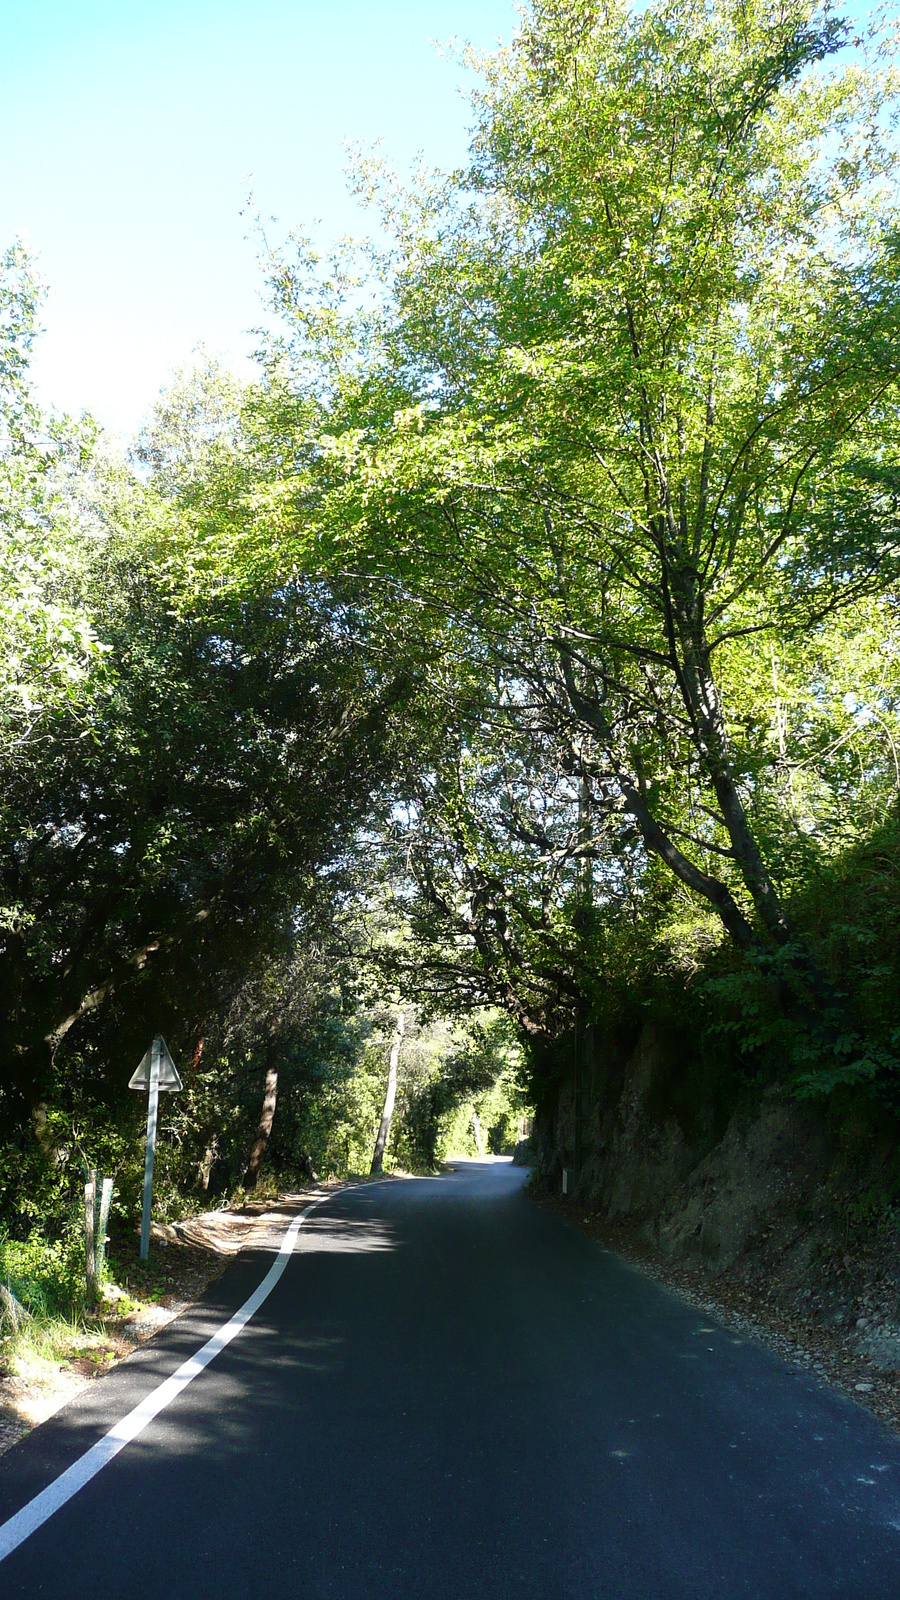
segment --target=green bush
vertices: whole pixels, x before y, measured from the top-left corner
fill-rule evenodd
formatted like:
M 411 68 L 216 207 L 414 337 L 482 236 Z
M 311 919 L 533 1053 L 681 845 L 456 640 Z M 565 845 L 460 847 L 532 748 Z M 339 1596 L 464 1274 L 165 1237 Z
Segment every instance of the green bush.
M 0 1232 L 0 1280 L 33 1317 L 42 1322 L 57 1315 L 71 1317 L 82 1309 L 85 1297 L 84 1244 L 73 1228 L 69 1236 L 53 1241 L 35 1231 L 23 1240 L 11 1239 L 8 1234 Z

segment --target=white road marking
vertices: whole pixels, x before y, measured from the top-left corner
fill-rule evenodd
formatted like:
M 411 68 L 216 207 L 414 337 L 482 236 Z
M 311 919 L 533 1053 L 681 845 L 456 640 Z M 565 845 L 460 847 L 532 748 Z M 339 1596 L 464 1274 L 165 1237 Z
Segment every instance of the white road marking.
M 197 1377 L 242 1330 L 267 1298 L 284 1272 L 300 1229 L 310 1213 L 331 1196 L 323 1195 L 304 1209 L 286 1230 L 273 1265 L 258 1287 L 233 1316 L 192 1356 L 58 1477 L 0 1527 L 0 1562 L 9 1555 L 94 1477 Z

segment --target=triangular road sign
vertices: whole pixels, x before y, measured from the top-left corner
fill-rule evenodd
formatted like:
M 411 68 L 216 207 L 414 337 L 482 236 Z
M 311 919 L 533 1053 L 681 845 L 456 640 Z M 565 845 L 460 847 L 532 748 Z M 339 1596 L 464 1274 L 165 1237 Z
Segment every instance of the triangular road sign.
M 151 1079 L 151 1065 L 154 1052 L 158 1057 L 158 1087 L 160 1092 L 176 1092 L 182 1090 L 183 1085 L 164 1039 L 158 1035 L 153 1041 L 130 1080 L 128 1087 L 135 1090 L 149 1090 Z

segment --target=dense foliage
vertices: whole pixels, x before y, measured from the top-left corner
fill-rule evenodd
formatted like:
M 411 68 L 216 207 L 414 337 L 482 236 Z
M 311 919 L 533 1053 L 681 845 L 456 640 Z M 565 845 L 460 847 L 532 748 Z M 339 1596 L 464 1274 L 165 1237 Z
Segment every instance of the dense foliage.
M 279 333 L 264 340 L 257 383 L 244 387 L 206 363 L 166 394 L 127 464 L 113 459 L 88 424 L 41 417 L 27 386 L 37 287 L 21 250 L 6 256 L 0 292 L 0 491 L 6 592 L 0 617 L 1 812 L 0 1085 L 5 1205 L 18 1222 L 64 1204 L 80 1147 L 137 1184 L 137 1108 L 122 1087 L 149 1034 L 162 1028 L 189 1067 L 161 1167 L 171 1203 L 256 1178 L 255 1149 L 284 1172 L 364 1166 L 380 1111 L 388 1043 L 400 1008 L 411 1017 L 394 1139 L 398 1160 L 429 1167 L 453 1139 L 509 1144 L 526 1104 L 514 1076 L 515 1039 L 527 1041 L 531 1096 L 539 1099 L 589 1021 L 610 1036 L 659 1014 L 695 1042 L 696 1092 L 723 1106 L 734 1078 L 779 1074 L 801 1095 L 896 1098 L 900 1052 L 898 961 L 900 314 L 895 125 L 898 103 L 889 36 L 855 39 L 831 9 L 808 0 L 661 0 L 640 9 L 585 0 L 534 0 L 510 45 L 481 61 L 469 165 L 403 186 L 376 160 L 359 161 L 354 183 L 376 212 L 378 243 L 323 254 L 301 235 L 266 256 Z
M 364 851 L 428 745 L 420 682 L 400 652 L 389 651 L 357 585 L 301 573 L 236 585 L 228 572 L 207 564 L 203 594 L 194 587 L 192 520 L 241 463 L 245 474 L 259 459 L 240 432 L 242 399 L 234 383 L 211 367 L 175 386 L 138 442 L 133 465 L 106 455 L 93 429 L 42 417 L 28 387 L 27 362 L 10 357 L 4 443 L 10 525 L 5 549 L 21 580 L 12 595 L 19 619 L 4 642 L 3 777 L 0 813 L 0 1231 L 11 1275 L 36 1225 L 51 1241 L 41 1293 L 57 1299 L 78 1258 L 79 1192 L 87 1166 L 116 1176 L 116 1215 L 133 1217 L 140 1184 L 143 1102 L 127 1090 L 128 1079 L 154 1032 L 163 1032 L 183 1069 L 186 1093 L 165 1109 L 157 1178 L 158 1202 L 171 1211 L 255 1181 L 264 1162 L 290 1182 L 317 1166 L 325 1173 L 367 1169 L 383 1091 L 392 988 L 380 986 L 368 950 L 376 940 L 362 895 Z M 402 1104 L 396 1138 L 432 1164 L 444 1126 L 462 1100 L 490 1087 L 460 1068 L 439 1110 L 428 1107 L 425 1131 L 406 1130 Z M 10 254 L 3 283 L 10 341 L 29 341 L 36 288 L 20 251 Z M 251 1173 L 248 1164 L 269 1075 L 281 1092 Z M 432 1061 L 433 1075 L 467 1052 L 448 1038 Z
M 422 649 L 440 650 L 439 696 L 452 736 L 411 803 L 404 851 L 417 885 L 420 927 L 445 982 L 455 963 L 539 1030 L 580 991 L 598 1006 L 598 977 L 638 970 L 646 947 L 678 947 L 692 969 L 722 935 L 774 996 L 799 1084 L 811 1092 L 895 1075 L 892 1027 L 871 1030 L 830 931 L 806 913 L 815 884 L 896 805 L 898 319 L 893 75 L 888 44 L 863 46 L 829 10 L 810 5 L 663 3 L 639 10 L 554 0 L 533 7 L 512 45 L 486 61 L 468 170 L 405 191 L 370 162 L 358 178 L 393 233 L 390 251 L 370 254 L 375 308 L 303 244 L 271 261 L 271 282 L 289 329 L 273 350 L 266 399 L 283 430 L 293 402 L 293 473 L 269 489 L 282 527 L 281 554 L 324 572 L 366 572 L 379 603 L 416 612 Z M 590 913 L 574 866 L 594 863 Z M 253 535 L 240 504 L 231 521 L 238 547 Z

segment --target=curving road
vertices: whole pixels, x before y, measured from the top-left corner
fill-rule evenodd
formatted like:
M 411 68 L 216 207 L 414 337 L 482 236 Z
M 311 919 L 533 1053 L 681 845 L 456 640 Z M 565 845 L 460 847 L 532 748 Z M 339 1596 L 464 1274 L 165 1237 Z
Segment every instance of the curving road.
M 0 1595 L 73 1600 L 263 1600 L 563 1600 L 795 1600 L 897 1600 L 900 1595 L 900 1441 L 860 1409 L 763 1350 L 716 1325 L 526 1199 L 522 1171 L 500 1163 L 466 1163 L 440 1178 L 390 1181 L 340 1193 L 308 1216 L 283 1274 L 246 1327 L 101 1471 L 0 1563 Z M 0 1523 L 17 1513 L 165 1380 L 246 1301 L 273 1263 L 273 1248 L 242 1256 L 199 1306 L 0 1459 Z

